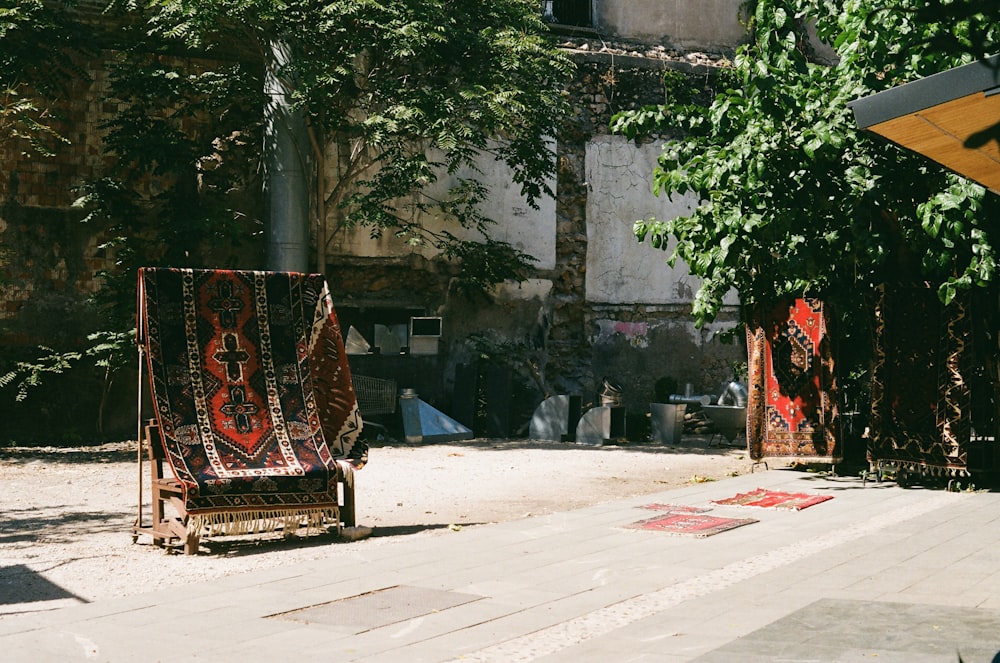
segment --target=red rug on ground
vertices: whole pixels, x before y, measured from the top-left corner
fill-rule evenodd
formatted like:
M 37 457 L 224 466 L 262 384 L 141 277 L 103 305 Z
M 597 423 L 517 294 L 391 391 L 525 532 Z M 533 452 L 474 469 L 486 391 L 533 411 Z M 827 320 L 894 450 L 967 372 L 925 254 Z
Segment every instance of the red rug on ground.
M 701 538 L 710 536 L 742 526 L 758 522 L 754 519 L 739 519 L 687 513 L 672 513 L 667 515 L 643 520 L 628 525 L 629 528 L 659 531 L 675 534 L 692 536 Z
M 704 507 L 655 503 L 651 503 L 640 507 L 640 508 L 652 510 L 663 511 L 676 514 L 683 513 L 693 514 L 705 512 L 710 510 L 710 507 Z
M 326 513 L 338 506 L 338 461 L 361 467 L 368 447 L 358 440 L 361 424 L 339 327 L 323 276 L 292 273 L 148 268 L 139 271 L 140 339 L 146 351 L 152 395 L 164 448 L 175 477 L 183 486 L 185 506 L 190 515 L 229 513 L 228 518 L 250 521 Z
M 759 488 L 751 492 L 738 494 L 730 498 L 719 500 L 714 500 L 713 504 L 724 506 L 740 506 L 794 510 L 800 510 L 834 498 L 829 495 L 818 495 L 803 493 L 793 493 L 774 491 Z

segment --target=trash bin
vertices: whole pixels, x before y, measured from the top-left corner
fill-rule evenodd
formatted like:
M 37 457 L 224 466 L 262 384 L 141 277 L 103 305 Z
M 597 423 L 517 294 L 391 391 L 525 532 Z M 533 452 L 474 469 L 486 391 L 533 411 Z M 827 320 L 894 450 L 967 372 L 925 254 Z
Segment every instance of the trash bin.
M 674 444 L 679 442 L 682 435 L 686 405 L 681 404 L 650 403 L 652 442 L 664 444 Z

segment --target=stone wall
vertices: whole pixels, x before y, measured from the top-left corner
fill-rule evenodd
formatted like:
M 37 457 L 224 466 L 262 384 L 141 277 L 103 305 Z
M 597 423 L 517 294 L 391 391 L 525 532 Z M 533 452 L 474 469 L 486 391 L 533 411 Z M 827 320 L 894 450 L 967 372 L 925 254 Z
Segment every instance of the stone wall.
M 58 145 L 53 156 L 43 157 L 31 152 L 25 142 L 16 140 L 0 143 L 0 269 L 0 344 L 20 344 L 43 340 L 52 344 L 83 324 L 74 320 L 83 300 L 98 289 L 96 271 L 110 267 L 111 258 L 100 246 L 106 238 L 79 223 L 82 215 L 71 208 L 76 196 L 74 187 L 103 175 L 110 162 L 103 149 L 101 124 L 107 120 L 115 109 L 108 101 L 105 53 L 80 64 L 82 75 L 75 78 L 53 106 L 54 128 L 70 142 Z M 63 315 L 53 320 L 35 313 L 50 309 L 61 310 Z
M 557 142 L 556 199 L 531 210 L 513 191 L 508 172 L 495 164 L 487 171 L 504 238 L 539 259 L 537 272 L 526 283 L 501 285 L 489 296 L 469 296 L 455 287 L 456 268 L 425 251 L 359 242 L 358 238 L 335 241 L 325 269 L 344 327 L 378 319 L 404 322 L 411 314 L 442 316 L 441 354 L 434 360 L 420 359 L 420 370 L 401 370 L 398 356 L 381 367 L 376 356 L 357 360 L 369 372 L 418 382 L 422 397 L 445 410 L 452 406 L 456 371 L 484 356 L 513 365 L 519 405 L 511 424 L 512 433 L 523 429 L 532 404 L 549 394 L 572 393 L 591 403 L 605 375 L 623 384 L 626 406 L 644 412 L 657 380 L 665 376 L 710 393 L 729 377 L 732 363 L 746 359 L 741 347 L 720 344 L 718 334 L 737 320 L 736 300 L 715 325 L 696 330 L 689 317 L 690 299 L 698 284 L 682 269 L 667 268 L 664 254 L 637 243 L 629 232 L 635 217 L 679 213 L 694 201 L 664 201 L 651 196 L 649 181 L 659 143 L 636 146 L 607 134 L 614 112 L 665 101 L 665 78 L 679 71 L 710 96 L 713 68 L 704 64 L 604 50 L 572 39 L 564 44 L 579 67 L 570 89 L 576 111 Z M 94 312 L 86 300 L 98 287 L 97 272 L 111 265 L 114 257 L 101 247 L 106 237 L 81 223 L 72 207 L 72 186 L 101 174 L 107 164 L 100 145 L 100 123 L 115 109 L 106 102 L 105 74 L 98 61 L 74 94 L 66 124 L 74 143 L 49 160 L 25 159 L 7 151 L 0 181 L 0 340 L 6 348 L 43 344 L 63 349 L 79 347 L 84 333 L 94 328 Z M 37 411 L 23 420 L 28 428 L 59 434 L 53 427 L 93 433 L 99 386 L 89 383 L 72 387 L 78 396 L 66 401 L 66 391 L 46 395 L 45 409 L 59 412 L 59 418 Z M 124 390 L 109 407 L 110 412 L 134 412 L 134 391 Z M 0 392 L 0 415 L 10 415 L 10 389 Z M 131 435 L 128 417 L 114 427 L 118 434 Z
M 690 209 L 696 201 L 688 199 L 673 201 L 652 196 L 650 180 L 664 138 L 638 146 L 608 133 L 613 113 L 647 104 L 662 103 L 669 88 L 663 80 L 684 73 L 687 84 L 702 88 L 706 99 L 711 93 L 713 67 L 595 50 L 567 42 L 579 71 L 570 91 L 576 112 L 557 142 L 557 199 L 532 210 L 512 192 L 508 174 L 494 166 L 488 183 L 495 192 L 489 211 L 500 219 L 506 238 L 539 260 L 534 278 L 525 284 L 500 286 L 489 298 L 468 298 L 453 286 L 454 269 L 440 261 L 425 247 L 411 247 L 389 236 L 372 241 L 363 229 L 335 238 L 327 267 L 335 298 L 349 312 L 340 319 L 345 326 L 377 312 L 412 310 L 444 318 L 438 382 L 420 379 L 420 396 L 446 411 L 451 406 L 456 368 L 482 355 L 484 338 L 502 355 L 536 398 L 559 393 L 581 394 L 585 403 L 593 401 L 605 375 L 622 383 L 627 407 L 644 412 L 659 378 L 669 377 L 681 385 L 691 382 L 698 393 L 715 393 L 732 375 L 733 365 L 746 359 L 742 346 L 722 344 L 719 333 L 732 328 L 738 317 L 738 301 L 734 295 L 717 322 L 697 330 L 690 317 L 690 305 L 698 283 L 683 266 L 667 267 L 664 253 L 637 242 L 631 229 L 636 218 L 670 218 Z M 394 356 L 395 376 L 386 370 L 376 377 L 399 377 L 405 373 Z M 378 360 L 364 359 L 364 370 L 380 373 Z

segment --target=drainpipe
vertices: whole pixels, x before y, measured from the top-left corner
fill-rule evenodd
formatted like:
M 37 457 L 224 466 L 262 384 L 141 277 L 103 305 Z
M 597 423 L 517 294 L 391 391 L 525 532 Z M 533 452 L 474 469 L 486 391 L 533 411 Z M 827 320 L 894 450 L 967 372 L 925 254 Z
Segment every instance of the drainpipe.
M 309 207 L 308 172 L 309 144 L 305 118 L 302 112 L 292 108 L 290 87 L 280 77 L 281 71 L 289 59 L 289 46 L 281 42 L 271 42 L 271 59 L 265 71 L 264 84 L 266 98 L 264 148 L 265 192 L 268 208 L 268 219 L 266 253 L 268 270 L 307 272 L 309 251 Z

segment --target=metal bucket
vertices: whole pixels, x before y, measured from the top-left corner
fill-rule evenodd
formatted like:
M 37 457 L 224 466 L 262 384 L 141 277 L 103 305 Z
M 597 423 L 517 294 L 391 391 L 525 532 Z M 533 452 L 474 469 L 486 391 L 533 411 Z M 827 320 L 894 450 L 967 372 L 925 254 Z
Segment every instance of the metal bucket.
M 686 405 L 679 404 L 650 403 L 652 437 L 652 442 L 663 444 L 674 444 L 679 442 L 682 435 Z
M 617 407 L 621 406 L 623 397 L 622 392 L 622 387 L 608 378 L 603 378 L 602 388 L 599 394 L 601 405 L 613 407 Z

